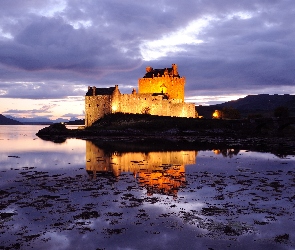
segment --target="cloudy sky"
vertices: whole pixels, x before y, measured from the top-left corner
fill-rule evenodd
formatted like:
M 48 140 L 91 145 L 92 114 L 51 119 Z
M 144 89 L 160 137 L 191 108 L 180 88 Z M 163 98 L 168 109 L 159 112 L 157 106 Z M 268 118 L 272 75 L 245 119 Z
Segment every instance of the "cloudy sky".
M 178 64 L 179 74 L 186 77 L 186 100 L 200 105 L 218 103 L 252 94 L 294 94 L 295 64 L 295 4 L 294 0 L 184 0 L 152 0 L 146 1 L 124 0 L 49 0 L 45 1 L 35 0 L 0 0 L 0 113 L 17 117 L 48 117 L 52 119 L 59 117 L 83 117 L 84 107 L 84 96 L 87 90 L 87 86 L 108 87 L 118 84 L 122 93 L 131 93 L 132 88 L 137 86 L 138 79 L 144 75 L 146 66 L 157 68 L 171 67 L 172 62 Z

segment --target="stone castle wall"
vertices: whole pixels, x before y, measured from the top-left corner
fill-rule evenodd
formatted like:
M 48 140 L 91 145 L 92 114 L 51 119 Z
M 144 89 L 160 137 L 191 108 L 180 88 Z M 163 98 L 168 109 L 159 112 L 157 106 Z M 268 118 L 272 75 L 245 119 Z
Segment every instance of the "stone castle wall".
M 118 111 L 124 113 L 134 113 L 141 114 L 146 111 L 152 115 L 166 116 L 187 117 L 195 117 L 195 108 L 194 104 L 185 103 L 180 100 L 169 99 L 165 99 L 165 96 L 163 95 L 154 96 L 150 94 L 124 94 L 117 97 L 118 99 L 119 107 Z
M 97 119 L 101 118 L 106 114 L 119 112 L 126 113 L 141 114 L 146 112 L 152 115 L 166 116 L 185 117 L 195 117 L 195 105 L 190 103 L 185 103 L 178 99 L 166 99 L 165 95 L 139 94 L 121 94 L 117 88 L 112 95 L 85 96 L 85 127 L 91 126 Z
M 184 101 L 184 92 L 185 78 L 183 77 L 174 77 L 167 75 L 162 75 L 164 76 L 149 78 L 140 78 L 138 82 L 139 82 L 138 89 L 139 94 L 144 93 L 161 93 L 168 94 L 169 99 L 179 99 L 183 101 Z
M 99 95 L 95 96 L 85 96 L 85 125 L 86 127 L 90 126 L 97 120 L 107 114 L 111 112 L 111 96 L 109 95 Z

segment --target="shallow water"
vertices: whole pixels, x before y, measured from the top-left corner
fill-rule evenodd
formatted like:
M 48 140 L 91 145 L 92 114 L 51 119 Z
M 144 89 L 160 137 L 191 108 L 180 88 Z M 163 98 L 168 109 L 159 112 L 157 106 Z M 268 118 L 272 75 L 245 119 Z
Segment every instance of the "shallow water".
M 0 126 L 0 195 L 1 199 L 0 212 L 0 249 L 163 249 L 294 249 L 295 238 L 294 233 L 295 223 L 294 214 L 295 156 L 280 158 L 272 154 L 236 150 L 194 151 L 151 152 L 110 152 L 89 141 L 70 139 L 61 144 L 41 140 L 35 134 L 42 126 Z

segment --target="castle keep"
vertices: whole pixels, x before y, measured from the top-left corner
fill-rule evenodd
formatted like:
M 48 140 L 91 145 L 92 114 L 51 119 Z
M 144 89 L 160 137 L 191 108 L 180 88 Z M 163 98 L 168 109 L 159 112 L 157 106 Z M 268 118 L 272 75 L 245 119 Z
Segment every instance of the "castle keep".
M 177 66 L 176 64 L 172 64 L 172 68 L 158 69 L 154 69 L 151 67 L 146 67 L 146 73 L 144 77 L 139 79 L 138 87 L 139 89 L 139 93 L 151 93 L 149 94 L 157 93 L 161 93 L 167 95 L 168 99 L 181 100 L 184 102 L 184 92 L 185 78 L 179 76 Z
M 103 88 L 89 87 L 85 97 L 85 126 L 87 127 L 92 125 L 97 120 L 106 114 L 120 112 L 138 114 L 147 113 L 153 115 L 183 117 L 195 117 L 195 105 L 192 103 L 184 103 L 184 92 L 185 78 L 179 76 L 176 64 L 172 64 L 172 68 L 156 69 L 149 67 L 146 68 L 146 73 L 143 78 L 140 78 L 138 84 L 138 94 L 134 88 L 131 94 L 121 94 L 117 84 L 115 87 Z

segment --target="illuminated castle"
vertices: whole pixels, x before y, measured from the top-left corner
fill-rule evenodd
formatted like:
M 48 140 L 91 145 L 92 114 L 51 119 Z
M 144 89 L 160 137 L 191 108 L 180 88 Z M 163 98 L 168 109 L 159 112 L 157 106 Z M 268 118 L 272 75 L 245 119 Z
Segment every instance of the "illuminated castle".
M 156 69 L 149 67 L 146 68 L 146 73 L 143 78 L 140 78 L 138 82 L 138 94 L 134 88 L 131 94 L 121 94 L 117 85 L 114 87 L 104 88 L 88 87 L 88 91 L 85 96 L 85 126 L 87 127 L 91 126 L 94 122 L 106 114 L 119 112 L 123 113 L 144 114 L 158 115 L 160 116 L 191 117 L 195 117 L 195 105 L 192 103 L 184 103 L 184 92 L 185 78 L 179 76 L 176 64 L 172 64 L 172 68 Z

